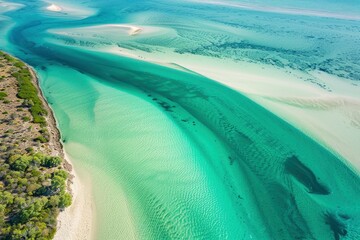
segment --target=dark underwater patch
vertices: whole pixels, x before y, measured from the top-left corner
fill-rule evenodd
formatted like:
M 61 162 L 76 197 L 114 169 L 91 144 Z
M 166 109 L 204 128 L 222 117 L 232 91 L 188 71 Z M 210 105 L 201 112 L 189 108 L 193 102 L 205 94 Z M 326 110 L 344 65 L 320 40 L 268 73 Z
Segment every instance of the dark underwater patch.
M 345 236 L 347 235 L 347 231 L 346 226 L 340 219 L 340 218 L 335 215 L 330 213 L 326 213 L 325 216 L 325 223 L 329 225 L 334 234 L 334 239 L 336 240 L 340 240 L 341 236 Z
M 285 162 L 285 171 L 291 175 L 306 187 L 310 193 L 317 194 L 326 195 L 330 194 L 330 192 L 328 188 L 320 183 L 319 182 L 315 174 L 306 166 L 295 156 L 293 156 L 288 158 Z

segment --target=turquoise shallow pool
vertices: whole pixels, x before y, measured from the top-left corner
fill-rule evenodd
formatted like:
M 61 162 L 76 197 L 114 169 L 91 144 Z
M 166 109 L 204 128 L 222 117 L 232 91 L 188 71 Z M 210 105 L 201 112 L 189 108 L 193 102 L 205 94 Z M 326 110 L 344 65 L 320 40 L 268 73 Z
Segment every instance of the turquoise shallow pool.
M 42 88 L 56 115 L 66 150 L 74 160 L 75 168 L 91 176 L 96 209 L 96 239 L 360 239 L 360 177 L 339 158 L 282 120 L 235 91 L 193 72 L 159 65 L 102 52 L 100 48 L 115 44 L 127 49 L 139 49 L 151 53 L 160 49 L 185 54 L 191 54 L 268 64 L 289 70 L 306 71 L 320 68 L 330 74 L 347 78 L 352 81 L 359 80 L 358 50 L 353 43 L 359 40 L 359 23 L 355 20 L 344 19 L 338 14 L 336 18 L 289 14 L 243 9 L 224 5 L 220 6 L 189 1 L 96 1 L 78 2 L 78 10 L 67 14 L 47 12 L 44 8 L 47 4 L 40 1 L 15 1 L 25 5 L 17 10 L 1 13 L 0 28 L 4 34 L 0 38 L 1 47 L 34 66 L 39 75 Z M 158 27 L 161 34 L 148 33 L 147 37 L 130 37 L 124 34 L 118 40 L 112 32 L 89 32 L 85 27 L 113 23 Z M 350 2 L 342 4 L 343 11 L 351 9 L 353 18 L 357 17 L 356 3 Z M 339 6 L 329 4 L 326 13 Z M 298 8 L 302 1 L 286 8 Z M 285 4 L 279 2 L 274 10 Z M 229 5 L 241 1 L 227 1 Z M 319 7 L 310 5 L 310 11 Z

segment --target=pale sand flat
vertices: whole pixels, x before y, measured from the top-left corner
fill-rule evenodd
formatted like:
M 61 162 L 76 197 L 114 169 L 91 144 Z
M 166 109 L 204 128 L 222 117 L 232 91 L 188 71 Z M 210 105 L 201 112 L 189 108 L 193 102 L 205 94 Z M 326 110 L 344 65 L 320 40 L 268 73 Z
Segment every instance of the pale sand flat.
M 299 80 L 278 70 L 272 69 L 261 70 L 261 67 L 249 63 L 243 64 L 200 56 L 171 53 L 147 53 L 139 51 L 134 51 L 113 47 L 111 48 L 101 49 L 97 51 L 105 51 L 120 55 L 167 66 L 176 64 L 192 71 L 213 79 L 242 93 L 302 131 L 338 156 L 340 156 L 350 163 L 350 165 L 360 172 L 360 147 L 360 100 L 360 86 L 354 86 L 347 80 L 341 79 L 321 73 L 312 74 L 325 81 L 332 89 L 331 93 L 313 84 Z

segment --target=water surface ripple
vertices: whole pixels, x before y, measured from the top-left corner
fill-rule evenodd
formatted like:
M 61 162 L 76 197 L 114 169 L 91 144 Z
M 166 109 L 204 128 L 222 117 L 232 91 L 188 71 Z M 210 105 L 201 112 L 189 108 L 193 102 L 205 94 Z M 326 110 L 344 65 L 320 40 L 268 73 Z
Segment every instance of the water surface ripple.
M 27 5 L 15 11 L 4 13 L 9 19 L 0 21 L 9 26 L 1 40 L 4 44 L 5 50 L 18 56 L 35 67 L 40 76 L 41 86 L 54 110 L 60 126 L 66 150 L 74 159 L 74 167 L 90 174 L 93 182 L 96 211 L 96 239 L 338 239 L 360 239 L 360 177 L 339 158 L 287 123 L 239 93 L 199 74 L 133 59 L 58 42 L 48 30 L 59 28 L 86 26 L 94 24 L 112 23 L 116 19 L 125 21 L 135 7 L 132 2 L 120 1 L 116 8 L 123 16 L 114 10 L 108 1 L 94 1 L 90 6 L 98 10 L 86 18 L 67 15 L 54 15 L 44 12 L 44 3 L 39 1 L 16 1 Z M 137 11 L 143 12 L 155 10 L 140 2 Z

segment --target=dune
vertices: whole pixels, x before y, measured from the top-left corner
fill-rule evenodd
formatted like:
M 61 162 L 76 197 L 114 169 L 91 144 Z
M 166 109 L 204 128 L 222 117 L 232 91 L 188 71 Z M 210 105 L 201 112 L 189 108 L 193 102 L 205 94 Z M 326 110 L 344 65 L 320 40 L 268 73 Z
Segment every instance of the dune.
M 44 10 L 54 13 L 52 14 L 46 14 L 54 17 L 69 18 L 83 19 L 93 15 L 98 11 L 95 9 L 82 6 L 76 3 L 62 2 L 52 2 L 45 0 L 44 3 L 49 5 L 43 9 L 46 9 Z M 60 14 L 53 14 L 55 13 L 62 13 Z
M 129 36 L 130 35 L 135 35 L 139 34 L 142 30 L 143 29 L 138 27 L 132 26 L 130 26 Z
M 63 9 L 59 6 L 54 4 L 50 4 L 52 5 L 49 5 L 46 9 L 50 11 L 57 12 L 63 11 L 61 10 Z

